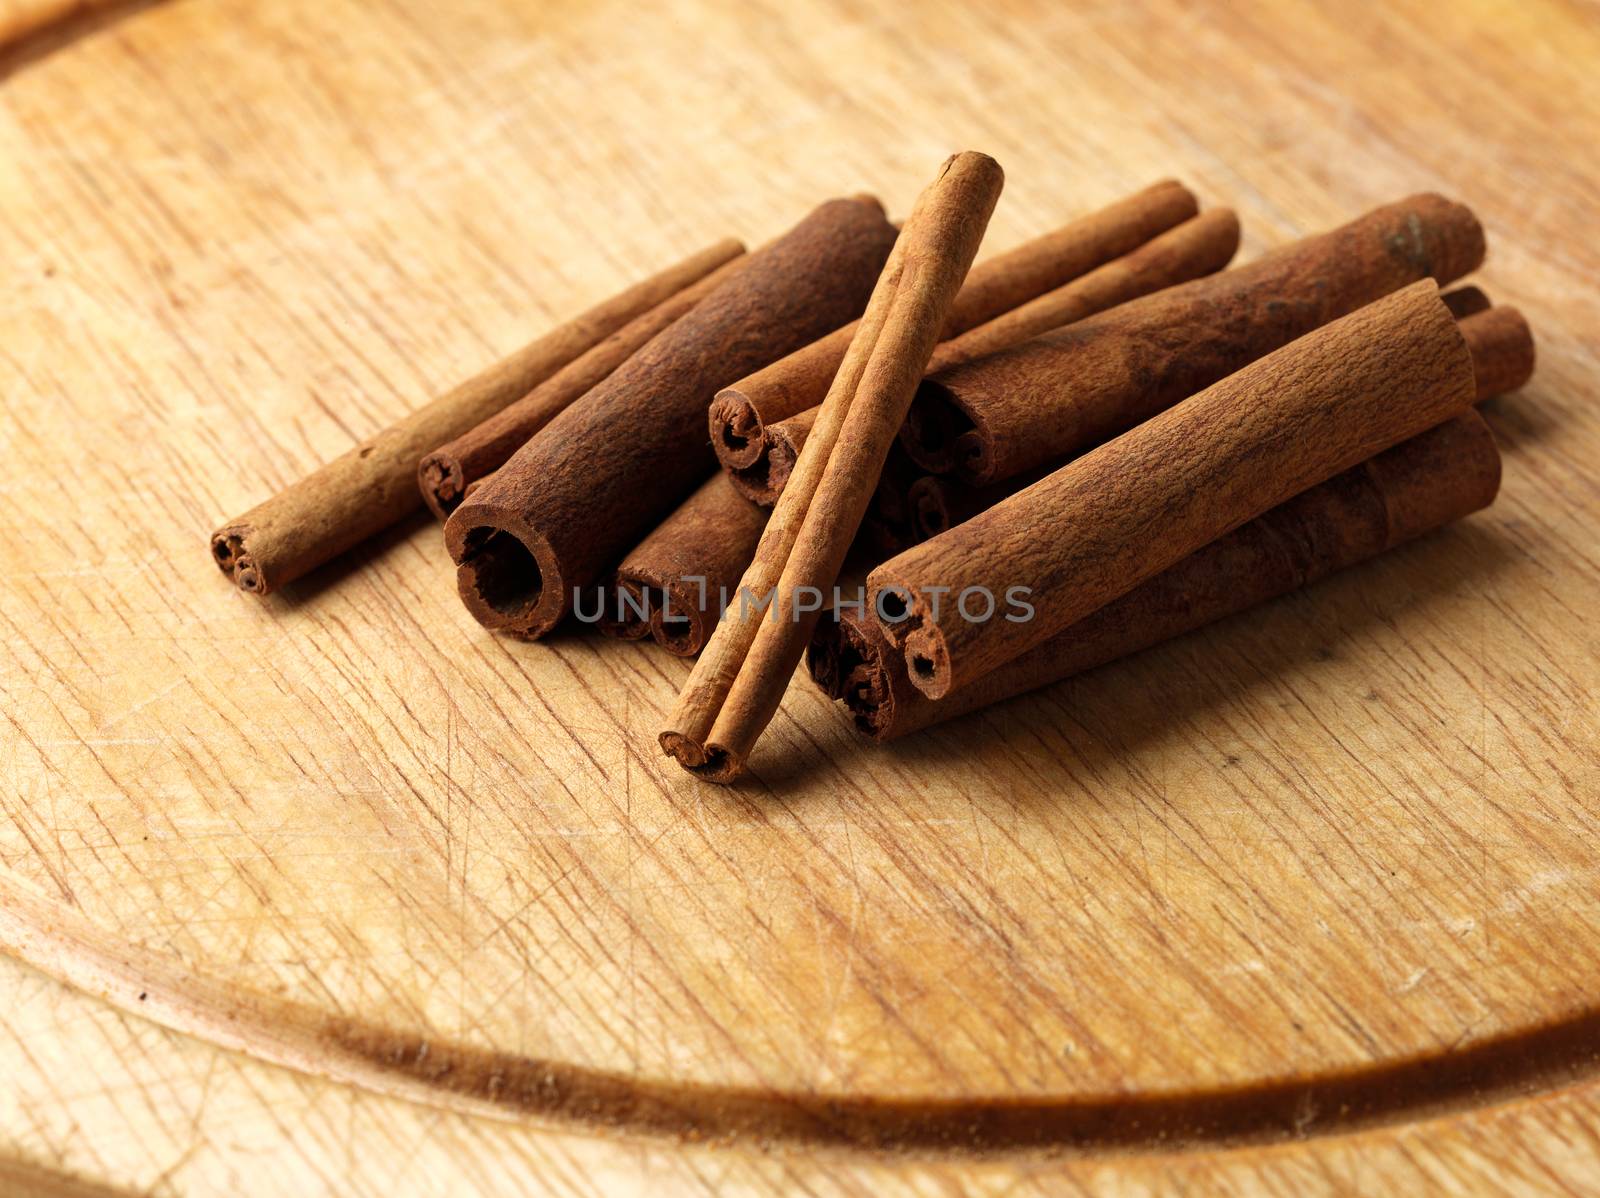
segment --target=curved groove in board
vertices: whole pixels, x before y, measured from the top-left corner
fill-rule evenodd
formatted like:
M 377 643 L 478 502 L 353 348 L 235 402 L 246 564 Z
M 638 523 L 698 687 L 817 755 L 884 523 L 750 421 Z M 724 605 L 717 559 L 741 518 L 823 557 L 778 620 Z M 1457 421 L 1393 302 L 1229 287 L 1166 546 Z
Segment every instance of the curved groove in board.
M 635 1134 L 733 1141 L 746 1139 L 874 1150 L 983 1154 L 1025 1150 L 1163 1150 L 1270 1142 L 1339 1133 L 1500 1102 L 1600 1076 L 1600 1007 L 1559 1023 L 1519 1031 L 1463 1049 L 1381 1063 L 1368 1069 L 1314 1078 L 1272 1078 L 1244 1088 L 1136 1095 L 1005 1097 L 967 1102 L 887 1101 L 860 1095 L 766 1091 L 642 1078 L 428 1040 L 263 995 L 244 996 L 159 954 L 111 943 L 90 921 L 6 872 L 0 870 L 0 949 L 58 980 L 175 1031 L 279 1065 L 418 1103 L 502 1119 L 527 1118 Z

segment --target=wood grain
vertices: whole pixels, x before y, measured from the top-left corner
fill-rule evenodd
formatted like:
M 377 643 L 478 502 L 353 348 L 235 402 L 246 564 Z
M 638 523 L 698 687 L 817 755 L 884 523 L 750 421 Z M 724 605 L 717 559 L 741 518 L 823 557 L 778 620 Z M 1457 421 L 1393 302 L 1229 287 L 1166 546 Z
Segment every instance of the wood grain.
M 0 496 L 0 900 L 4 946 L 110 1004 L 56 989 L 19 1041 L 40 1060 L 30 1106 L 0 1107 L 13 1157 L 113 1184 L 154 1188 L 184 1132 L 109 1151 L 75 1097 L 84 1054 L 146 1079 L 141 1045 L 180 1042 L 193 1068 L 265 1077 L 334 1119 L 456 1128 L 417 1153 L 467 1169 L 543 1139 L 575 1193 L 596 1144 L 547 1125 L 732 1138 L 727 1157 L 653 1138 L 621 1151 L 629 1169 L 667 1160 L 687 1191 L 725 1170 L 780 1189 L 807 1142 L 906 1140 L 947 1151 L 939 1165 L 879 1164 L 859 1150 L 825 1159 L 946 1186 L 972 1150 L 971 1185 L 1004 1188 L 1040 1143 L 1153 1149 L 1163 1128 L 1214 1143 L 1273 1138 L 1256 1190 L 1359 1188 L 1369 1159 L 1330 1133 L 1362 1126 L 1379 1165 L 1469 1191 L 1503 1167 L 1535 1186 L 1542 1150 L 1600 1177 L 1591 1098 L 1486 1106 L 1593 1070 L 1598 928 L 1594 596 L 1600 250 L 1594 245 L 1600 32 L 1580 5 L 1272 6 L 1241 18 L 1227 6 L 923 6 L 911 27 L 858 3 L 618 6 L 183 0 L 130 15 L 10 71 L 0 92 L 10 302 L 0 312 L 0 442 L 11 470 Z M 822 196 L 871 189 L 900 214 L 933 164 L 968 144 L 995 154 L 1010 180 L 990 234 L 999 249 L 1157 178 L 1176 174 L 1243 219 L 1242 259 L 1401 195 L 1434 188 L 1472 203 L 1491 235 L 1485 289 L 1526 312 L 1541 341 L 1535 383 L 1488 410 L 1507 455 L 1503 498 L 1484 516 L 1264 611 L 884 750 L 867 747 L 810 689 L 796 687 L 772 726 L 755 785 L 713 795 L 656 754 L 651 737 L 688 667 L 642 645 L 569 637 L 527 646 L 485 636 L 458 603 L 436 527 L 420 522 L 261 605 L 233 595 L 204 552 L 210 526 L 674 253 L 730 233 L 758 243 Z M 283 1103 L 213 1097 L 184 1090 L 198 1124 L 235 1110 L 257 1143 L 293 1144 L 294 1170 L 385 1172 L 384 1149 L 273 1123 Z M 1196 1152 L 1153 1167 L 1079 1160 L 1080 1189 L 1249 1188 L 1227 1170 L 1238 1153 Z M 1266 1099 L 1220 1125 L 1130 1123 L 1129 1109 L 1225 1110 L 1229 1093 Z M 63 1003 L 119 1033 L 85 1050 L 40 1029 Z M 1311 1103 L 1347 1080 L 1401 1099 L 1387 1110 Z M 1486 1079 L 1450 1065 L 1541 1046 L 1531 1062 Z M 791 1144 L 771 1159 L 754 1150 L 758 1131 Z M 161 1186 L 205 1193 L 180 1164 Z

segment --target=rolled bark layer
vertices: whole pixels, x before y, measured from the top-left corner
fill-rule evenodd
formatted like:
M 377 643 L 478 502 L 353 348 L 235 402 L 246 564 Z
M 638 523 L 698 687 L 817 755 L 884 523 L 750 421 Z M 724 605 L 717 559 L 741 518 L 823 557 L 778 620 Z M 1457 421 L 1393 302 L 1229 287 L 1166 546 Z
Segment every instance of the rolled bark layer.
M 819 408 L 812 408 L 765 427 L 759 439 L 759 453 L 748 466 L 730 467 L 724 461 L 724 470 L 732 485 L 749 501 L 764 507 L 771 507 L 776 503 L 793 471 L 801 450 L 820 412 Z
M 298 578 L 400 520 L 422 504 L 415 478 L 420 457 L 483 422 L 612 334 L 741 251 L 738 241 L 722 241 L 606 300 L 409 415 L 216 531 L 210 540 L 213 559 L 241 590 L 264 595 Z
M 1473 362 L 1476 401 L 1517 389 L 1531 377 L 1535 358 L 1533 337 L 1527 322 L 1515 308 L 1489 309 L 1488 305 L 1471 302 L 1457 305 L 1472 314 L 1458 322 Z M 1037 481 L 1060 465 L 1052 462 L 1027 473 L 984 486 L 976 486 L 954 475 L 922 475 L 908 487 L 910 545 L 935 537 Z M 1448 303 L 1454 292 L 1441 297 Z
M 574 593 L 592 585 L 716 466 L 705 437 L 705 404 L 717 389 L 858 315 L 896 236 L 876 200 L 842 199 L 825 203 L 787 234 L 752 255 L 728 281 L 634 354 L 515 453 L 445 524 L 446 544 L 458 567 L 458 589 L 467 607 L 484 626 L 526 637 L 543 635 L 571 610 Z
M 819 616 L 822 595 L 833 586 L 869 503 L 909 402 L 976 252 L 1002 186 L 1003 174 L 993 158 L 966 152 L 947 160 L 935 181 L 921 194 L 885 267 L 788 486 L 774 510 L 739 589 L 762 600 L 771 595 L 771 607 L 748 611 L 742 601 L 724 617 L 698 660 L 660 739 L 664 751 L 707 781 L 729 782 L 742 775 L 751 748 L 774 714 Z M 816 606 L 801 603 L 814 594 Z
M 1466 412 L 1304 492 L 1211 543 L 1016 658 L 940 699 L 931 699 L 910 682 L 903 656 L 870 614 L 848 610 L 819 626 L 806 655 L 811 678 L 831 697 L 843 701 L 858 731 L 885 742 L 1091 669 L 1290 592 L 1490 505 L 1499 489 L 1500 459 L 1490 431 L 1476 412 Z
M 727 281 L 746 258 L 741 244 L 731 241 L 714 248 L 715 256 L 722 259 L 710 272 L 671 295 L 580 356 L 518 400 L 423 458 L 416 469 L 419 489 L 430 510 L 442 521 L 465 497 L 469 487 L 494 471 L 560 412 L 608 376 L 629 357 Z
M 768 514 L 739 494 L 720 471 L 703 484 L 621 561 L 617 571 L 619 584 L 636 595 L 649 597 L 649 614 L 642 630 L 670 652 L 680 656 L 694 656 L 704 647 L 716 625 L 726 596 L 732 595 L 753 556 Z M 602 626 L 611 635 L 627 635 L 635 630 L 629 622 L 616 627 Z M 639 605 L 626 609 L 631 618 Z
M 933 698 L 942 697 L 1026 651 L 1210 541 L 1303 490 L 1469 407 L 1475 399 L 1474 369 L 1467 345 L 1432 281 L 1426 279 L 1311 333 L 1062 468 L 968 521 L 878 567 L 868 581 L 875 595 L 894 587 L 883 613 L 907 615 L 884 630 L 904 650 L 913 684 Z
M 1145 294 L 1216 271 L 1226 264 L 1237 248 L 1239 233 L 1238 219 L 1231 210 L 1217 209 L 1193 218 L 1126 254 L 1059 288 L 937 346 L 929 362 L 929 372 L 968 361 Z M 764 427 L 755 450 L 741 451 L 739 459 L 749 464 L 737 465 L 719 448 L 719 459 L 736 487 L 753 502 L 770 506 L 782 491 L 818 411 L 813 408 Z
M 975 266 L 949 314 L 942 336 L 952 338 L 1139 246 L 1195 214 L 1198 202 L 1188 189 L 1172 180 L 1160 182 L 1061 228 Z M 762 437 L 766 427 L 821 404 L 857 329 L 852 323 L 735 383 L 715 396 L 708 413 L 713 446 L 725 469 L 751 468 L 762 451 Z
M 1237 250 L 1241 231 L 1237 216 L 1231 209 L 1219 208 L 1199 214 L 1124 255 L 1103 264 L 1088 273 L 939 345 L 930 361 L 930 373 L 972 361 L 1143 296 L 1214 274 L 1228 265 Z
M 1469 209 L 1434 195 L 1419 195 L 1376 210 L 1339 229 L 1286 246 L 1252 263 L 1146 296 L 1005 350 L 929 376 L 920 389 L 902 437 L 914 459 L 932 473 L 956 472 L 974 483 L 991 483 L 1104 441 L 1313 329 L 1422 278 L 1448 282 L 1479 266 L 1484 255 L 1483 231 Z

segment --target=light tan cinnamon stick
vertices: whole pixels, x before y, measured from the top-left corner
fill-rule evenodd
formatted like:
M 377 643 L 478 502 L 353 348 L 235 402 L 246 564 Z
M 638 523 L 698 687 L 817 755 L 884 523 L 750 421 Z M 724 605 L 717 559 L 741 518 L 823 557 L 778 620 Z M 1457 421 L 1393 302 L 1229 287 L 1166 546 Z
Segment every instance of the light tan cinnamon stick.
M 946 319 L 945 338 L 961 334 L 1146 243 L 1151 238 L 1193 217 L 1198 207 L 1194 194 L 1174 180 L 1165 180 L 974 266 Z M 823 400 L 857 329 L 853 322 L 718 392 L 708 412 L 713 447 L 725 469 L 751 468 L 761 452 L 763 430 L 780 421 L 816 406 Z
M 425 502 L 436 517 L 444 520 L 466 497 L 471 486 L 491 474 L 565 408 L 603 380 L 654 337 L 696 306 L 742 266 L 746 257 L 740 244 L 731 241 L 726 248 L 738 250 L 712 272 L 665 299 L 570 363 L 515 402 L 421 459 L 417 471 L 418 485 Z
M 619 329 L 743 251 L 738 241 L 724 240 L 606 300 L 409 415 L 217 530 L 210 541 L 214 561 L 241 590 L 264 595 L 298 578 L 408 515 L 423 503 L 415 482 L 420 457 L 485 420 Z
M 788 487 L 774 511 L 741 586 L 740 602 L 731 607 L 698 661 L 660 738 L 664 750 L 693 772 L 718 783 L 732 781 L 742 773 L 751 748 L 774 714 L 819 616 L 823 591 L 833 585 L 863 516 L 898 428 L 987 226 L 1004 178 L 998 164 L 984 154 L 962 153 L 948 159 L 934 183 L 920 197 L 892 251 Z M 752 610 L 744 600 L 772 595 L 767 611 Z
M 1308 334 L 1131 430 L 948 532 L 907 551 L 875 570 L 868 581 L 889 638 L 903 645 L 910 678 L 930 698 L 941 698 L 1033 647 L 1211 540 L 1332 475 L 1467 408 L 1476 396 L 1474 369 L 1468 346 L 1432 280 L 1424 280 Z

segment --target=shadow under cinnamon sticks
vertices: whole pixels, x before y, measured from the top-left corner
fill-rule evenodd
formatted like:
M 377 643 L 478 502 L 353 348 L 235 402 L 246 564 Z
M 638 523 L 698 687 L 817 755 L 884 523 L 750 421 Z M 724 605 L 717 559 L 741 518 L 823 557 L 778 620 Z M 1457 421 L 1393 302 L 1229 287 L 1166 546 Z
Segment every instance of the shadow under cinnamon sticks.
M 956 777 L 987 755 L 1000 752 L 1028 765 L 1040 796 L 1113 772 L 1217 707 L 1259 697 L 1298 678 L 1317 663 L 1335 659 L 1366 633 L 1409 612 L 1440 601 L 1461 586 L 1480 586 L 1515 559 L 1515 551 L 1480 520 L 1454 523 L 1295 591 L 1084 672 L 882 744 L 861 737 L 822 692 L 808 684 L 808 700 L 832 710 L 824 748 L 784 746 L 778 737 L 750 780 L 790 802 L 790 786 L 834 768 L 848 774 L 857 763 Z M 1341 705 L 1382 701 L 1366 694 L 1341 701 Z M 1219 756 L 1217 769 L 1235 764 Z

